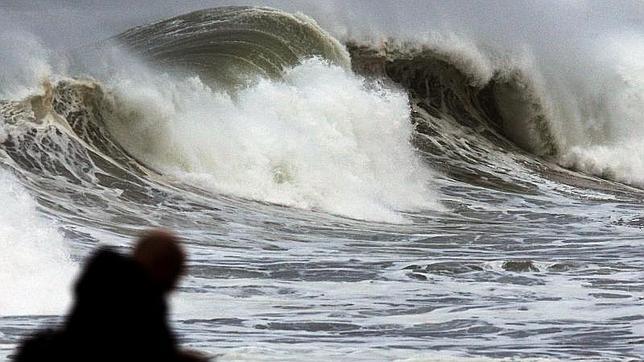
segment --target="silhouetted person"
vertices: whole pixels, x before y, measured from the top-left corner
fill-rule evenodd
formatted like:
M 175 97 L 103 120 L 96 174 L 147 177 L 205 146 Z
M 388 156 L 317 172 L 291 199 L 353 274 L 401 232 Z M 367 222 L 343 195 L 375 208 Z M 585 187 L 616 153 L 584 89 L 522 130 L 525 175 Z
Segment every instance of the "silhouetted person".
M 61 331 L 45 331 L 25 342 L 16 355 L 17 362 L 38 361 L 199 361 L 205 360 L 192 353 L 179 350 L 175 338 L 168 325 L 165 297 L 173 289 L 184 270 L 185 254 L 174 235 L 168 231 L 154 230 L 143 235 L 137 243 L 131 256 L 123 255 L 109 248 L 100 248 L 88 261 L 83 272 L 75 286 L 75 303 Z

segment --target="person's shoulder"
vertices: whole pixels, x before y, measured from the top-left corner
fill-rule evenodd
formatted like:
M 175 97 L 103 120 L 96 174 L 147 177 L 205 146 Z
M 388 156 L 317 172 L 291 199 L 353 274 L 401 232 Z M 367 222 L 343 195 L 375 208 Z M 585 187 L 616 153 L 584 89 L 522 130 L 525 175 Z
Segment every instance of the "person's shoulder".
M 49 329 L 40 331 L 28 338 L 24 340 L 22 344 L 18 347 L 17 352 L 13 360 L 17 362 L 43 361 L 54 360 L 59 356 L 61 339 L 61 332 L 54 330 Z

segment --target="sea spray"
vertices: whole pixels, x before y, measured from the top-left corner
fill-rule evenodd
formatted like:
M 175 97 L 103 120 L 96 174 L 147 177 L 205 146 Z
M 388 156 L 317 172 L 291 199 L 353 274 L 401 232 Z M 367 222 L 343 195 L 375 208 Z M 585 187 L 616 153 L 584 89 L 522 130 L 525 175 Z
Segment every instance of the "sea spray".
M 398 211 L 437 207 L 429 187 L 431 172 L 418 158 L 409 141 L 412 129 L 407 95 L 401 91 L 370 82 L 342 68 L 318 59 L 311 59 L 286 71 L 282 80 L 261 79 L 232 95 L 211 89 L 195 77 L 179 79 L 166 74 L 126 75 L 116 77 L 110 81 L 113 100 L 112 115 L 105 118 L 106 126 L 119 142 L 139 160 L 158 171 L 216 191 L 268 202 L 310 209 L 316 209 L 360 219 L 396 222 L 405 221 Z
M 52 72 L 53 68 L 49 50 L 41 44 L 39 40 L 33 35 L 23 32 L 9 30 L 4 32 L 0 33 L 0 45 L 3 50 L 0 54 L 0 88 L 0 99 L 17 99 L 26 97 L 38 91 L 41 82 L 49 76 Z
M 603 60 L 605 68 L 610 70 L 611 77 L 606 78 L 596 89 L 596 97 L 588 104 L 585 119 L 588 137 L 562 155 L 561 163 L 565 166 L 580 171 L 640 187 L 644 186 L 644 131 L 644 84 L 644 38 L 634 34 L 619 34 L 602 39 L 605 46 L 597 50 L 599 59 Z
M 13 176 L 3 169 L 0 173 L 0 202 L 3 206 L 0 211 L 0 283 L 2 287 L 0 293 L 0 309 L 3 315 L 31 315 L 63 313 L 70 300 L 71 284 L 77 266 L 70 260 L 70 252 L 65 241 L 53 223 L 45 219 L 38 213 L 35 202 Z

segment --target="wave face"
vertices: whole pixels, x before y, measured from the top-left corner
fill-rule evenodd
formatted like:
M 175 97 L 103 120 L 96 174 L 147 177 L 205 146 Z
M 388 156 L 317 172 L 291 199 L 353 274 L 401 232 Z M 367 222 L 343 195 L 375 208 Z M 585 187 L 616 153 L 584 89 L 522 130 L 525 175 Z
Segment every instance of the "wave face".
M 266 8 L 236 7 L 227 7 L 198 11 L 149 25 L 132 29 L 114 38 L 117 43 L 125 45 L 130 51 L 168 69 L 193 71 L 200 75 L 202 80 L 221 86 L 234 86 L 255 79 L 258 75 L 271 78 L 280 77 L 286 68 L 299 64 L 303 59 L 314 56 L 319 56 L 337 65 L 347 67 L 350 61 L 344 47 L 316 24 L 313 20 L 303 15 L 294 15 L 280 11 Z
M 167 226 L 182 235 L 191 256 L 189 277 L 175 300 L 175 324 L 187 344 L 233 360 L 316 360 L 505 359 L 519 349 L 526 358 L 635 358 L 641 354 L 638 309 L 643 291 L 638 271 L 644 268 L 640 243 L 642 180 L 639 158 L 623 156 L 640 152 L 641 70 L 637 40 L 617 41 L 598 92 L 574 91 L 564 74 L 543 73 L 537 60 L 491 49 L 451 33 L 422 39 L 394 37 L 376 41 L 348 37 L 341 43 L 309 17 L 268 8 L 226 7 L 198 11 L 128 30 L 96 45 L 78 48 L 58 67 L 35 40 L 14 44 L 7 62 L 24 68 L 1 75 L 0 125 L 1 201 L 8 206 L 0 213 L 0 244 L 9 263 L 0 263 L 0 282 L 7 286 L 0 294 L 0 357 L 9 353 L 23 332 L 58 320 L 70 299 L 64 291 L 83 257 L 101 241 L 124 248 L 141 229 Z
M 481 136 L 509 148 L 517 146 L 537 156 L 554 156 L 559 154 L 561 146 L 552 128 L 545 100 L 541 99 L 533 80 L 519 68 L 513 69 L 494 69 L 491 64 L 486 64 L 482 54 L 468 54 L 466 50 L 458 49 L 446 49 L 420 44 L 415 48 L 394 41 L 376 48 L 356 43 L 350 45 L 355 69 L 360 72 L 385 76 L 407 89 L 414 98 L 414 104 L 421 110 L 437 118 L 449 117 L 464 126 L 480 132 Z

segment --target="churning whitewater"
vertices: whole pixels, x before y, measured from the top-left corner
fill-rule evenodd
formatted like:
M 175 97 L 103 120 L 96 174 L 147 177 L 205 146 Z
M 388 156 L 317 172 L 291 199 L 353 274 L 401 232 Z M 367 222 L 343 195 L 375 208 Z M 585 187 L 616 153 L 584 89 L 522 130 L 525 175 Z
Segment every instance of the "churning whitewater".
M 191 258 L 187 277 L 173 303 L 173 322 L 183 344 L 209 352 L 221 360 L 506 360 L 637 360 L 644 352 L 642 205 L 644 178 L 644 56 L 644 34 L 633 31 L 605 35 L 584 50 L 587 72 L 569 71 L 576 65 L 528 45 L 511 49 L 440 26 L 410 35 L 402 32 L 370 37 L 352 30 L 349 23 L 328 32 L 312 16 L 263 7 L 216 7 L 142 25 L 63 52 L 48 50 L 35 36 L 20 33 L 1 35 L 3 72 L 0 76 L 0 200 L 4 206 L 0 213 L 0 356 L 8 357 L 23 336 L 43 326 L 60 323 L 69 304 L 72 282 L 84 258 L 100 243 L 125 248 L 140 231 L 152 227 L 169 227 L 183 237 Z

